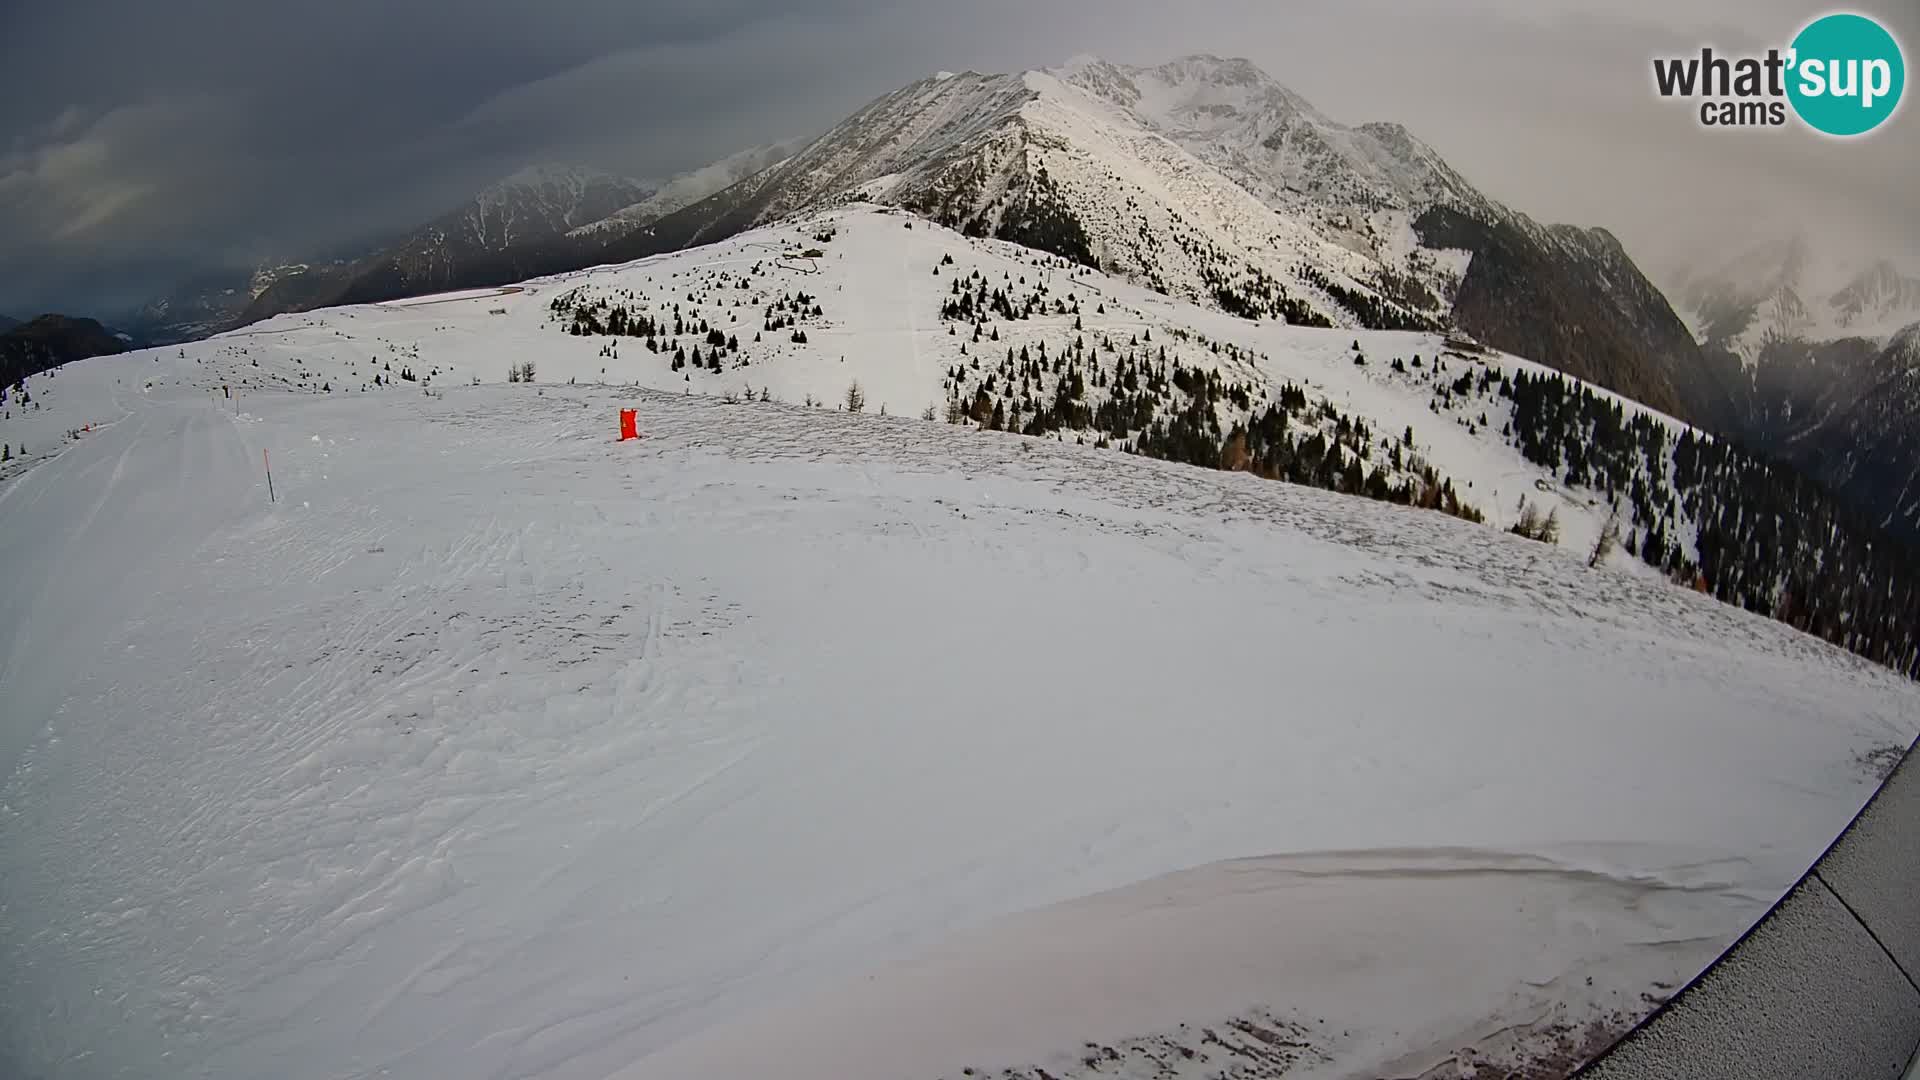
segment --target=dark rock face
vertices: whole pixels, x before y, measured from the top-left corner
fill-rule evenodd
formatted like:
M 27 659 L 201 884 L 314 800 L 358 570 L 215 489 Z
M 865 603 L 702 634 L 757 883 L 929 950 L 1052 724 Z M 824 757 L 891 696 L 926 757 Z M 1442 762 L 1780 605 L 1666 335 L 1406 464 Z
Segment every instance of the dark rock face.
M 1797 467 L 1877 526 L 1909 541 L 1920 541 L 1920 323 L 1894 336 L 1884 347 L 1861 337 L 1814 343 L 1793 339 L 1771 340 L 1763 349 L 1752 374 L 1753 394 L 1738 435 L 1755 450 Z
M 1610 233 L 1567 226 L 1539 227 L 1524 219 L 1484 220 L 1447 207 L 1433 207 L 1416 219 L 1415 228 L 1426 247 L 1465 249 L 1474 255 L 1453 303 L 1454 325 L 1489 345 L 1540 362 L 1707 429 L 1719 431 L 1732 416 L 1736 363 L 1707 357 L 1657 288 L 1641 273 Z

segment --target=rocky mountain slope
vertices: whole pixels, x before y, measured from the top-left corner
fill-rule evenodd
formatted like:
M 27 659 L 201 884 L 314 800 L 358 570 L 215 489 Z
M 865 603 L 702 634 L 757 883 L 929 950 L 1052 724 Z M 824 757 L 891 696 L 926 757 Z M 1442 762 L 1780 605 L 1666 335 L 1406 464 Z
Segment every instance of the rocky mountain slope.
M 1760 351 L 1751 372 L 1753 395 L 1741 432 L 1742 440 L 1762 452 L 1795 465 L 1882 527 L 1911 542 L 1920 540 L 1920 323 L 1914 323 L 1882 343 L 1856 336 L 1821 342 L 1795 338 L 1770 340 Z
M 571 238 L 590 242 L 607 243 L 775 165 L 791 156 L 805 140 L 787 140 L 741 151 L 701 168 L 679 174 L 663 182 L 646 198 L 618 210 L 604 218 L 572 229 L 568 234 Z
M 293 275 L 275 283 L 253 298 L 239 318 L 244 323 L 285 311 L 411 295 L 461 287 L 477 281 L 511 280 L 567 266 L 579 247 L 566 235 L 577 227 L 601 220 L 654 194 L 646 184 L 585 169 L 543 166 L 522 171 L 483 190 L 465 205 L 420 228 L 387 249 L 325 272 Z
M 357 252 L 349 256 L 311 257 L 306 261 L 265 260 L 250 270 L 219 271 L 195 276 L 174 288 L 167 294 L 117 318 L 141 345 L 169 345 L 203 338 L 239 326 L 249 306 L 270 288 L 311 273 L 322 274 L 340 270 L 364 253 Z
M 301 266 L 255 289 L 241 309 L 209 322 L 225 330 L 280 313 L 346 303 L 370 302 L 504 282 L 593 264 L 608 243 L 786 158 L 795 144 L 786 142 L 749 149 L 657 184 L 624 179 L 581 168 L 546 166 L 525 170 L 484 190 L 467 204 L 373 253 L 316 270 Z

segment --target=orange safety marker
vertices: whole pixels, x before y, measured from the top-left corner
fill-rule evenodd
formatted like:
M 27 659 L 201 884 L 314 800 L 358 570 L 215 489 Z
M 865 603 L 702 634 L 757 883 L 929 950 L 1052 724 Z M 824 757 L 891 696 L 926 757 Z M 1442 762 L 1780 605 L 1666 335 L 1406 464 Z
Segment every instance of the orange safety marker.
M 637 428 L 637 409 L 622 408 L 619 412 L 619 441 L 623 441 L 640 438 Z

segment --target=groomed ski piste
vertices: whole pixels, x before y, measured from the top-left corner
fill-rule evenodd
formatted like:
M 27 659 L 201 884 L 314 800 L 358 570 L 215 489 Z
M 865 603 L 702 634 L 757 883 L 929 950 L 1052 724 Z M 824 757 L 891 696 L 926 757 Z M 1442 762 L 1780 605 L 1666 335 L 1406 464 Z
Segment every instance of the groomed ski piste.
M 1586 565 L 1601 513 L 1501 443 L 1496 401 L 1435 412 L 1433 383 L 1388 361 L 1449 354 L 1434 336 L 1256 325 L 873 207 L 856 206 L 675 255 L 465 296 L 292 315 L 194 345 L 85 361 L 28 381 L 34 405 L 0 420 L 0 439 L 27 450 L 0 474 L 0 1072 L 27 1077 L 893 1077 L 1440 1076 L 1579 1057 L 1686 981 L 1794 881 L 1872 792 L 1870 758 L 1920 727 L 1915 686 L 1816 640 L 1671 585 L 1627 557 Z M 1414 446 L 1489 523 L 1105 449 L 945 422 L 953 370 L 1082 334 L 1158 347 L 1267 393 L 1289 383 Z M 739 341 L 713 373 L 624 338 L 566 333 L 573 291 L 670 320 L 673 302 Z M 1019 295 L 1022 275 L 1081 312 L 989 321 L 999 341 L 939 317 L 956 277 L 977 273 Z M 1503 532 L 1522 494 L 1560 508 L 1568 535 L 1557 548 Z M 1526 365 L 1513 357 L 1452 354 L 1446 375 Z M 814 304 L 776 332 L 767 309 L 805 291 Z M 638 407 L 645 439 L 614 441 L 619 408 Z M 867 411 L 835 408 L 857 380 Z M 532 360 L 533 384 L 501 383 Z

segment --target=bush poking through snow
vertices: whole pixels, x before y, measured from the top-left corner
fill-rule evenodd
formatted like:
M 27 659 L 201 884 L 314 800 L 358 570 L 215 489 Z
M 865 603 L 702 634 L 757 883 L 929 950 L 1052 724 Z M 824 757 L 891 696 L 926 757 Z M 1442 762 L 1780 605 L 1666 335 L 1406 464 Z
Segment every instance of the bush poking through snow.
M 1558 544 L 1560 536 L 1560 526 L 1556 507 L 1543 517 L 1536 506 L 1523 496 L 1520 509 L 1520 519 L 1508 530 L 1516 535 L 1550 544 Z
M 1588 564 L 1590 568 L 1597 567 L 1607 558 L 1618 545 L 1620 540 L 1620 520 L 1619 508 L 1616 501 L 1589 557 Z

